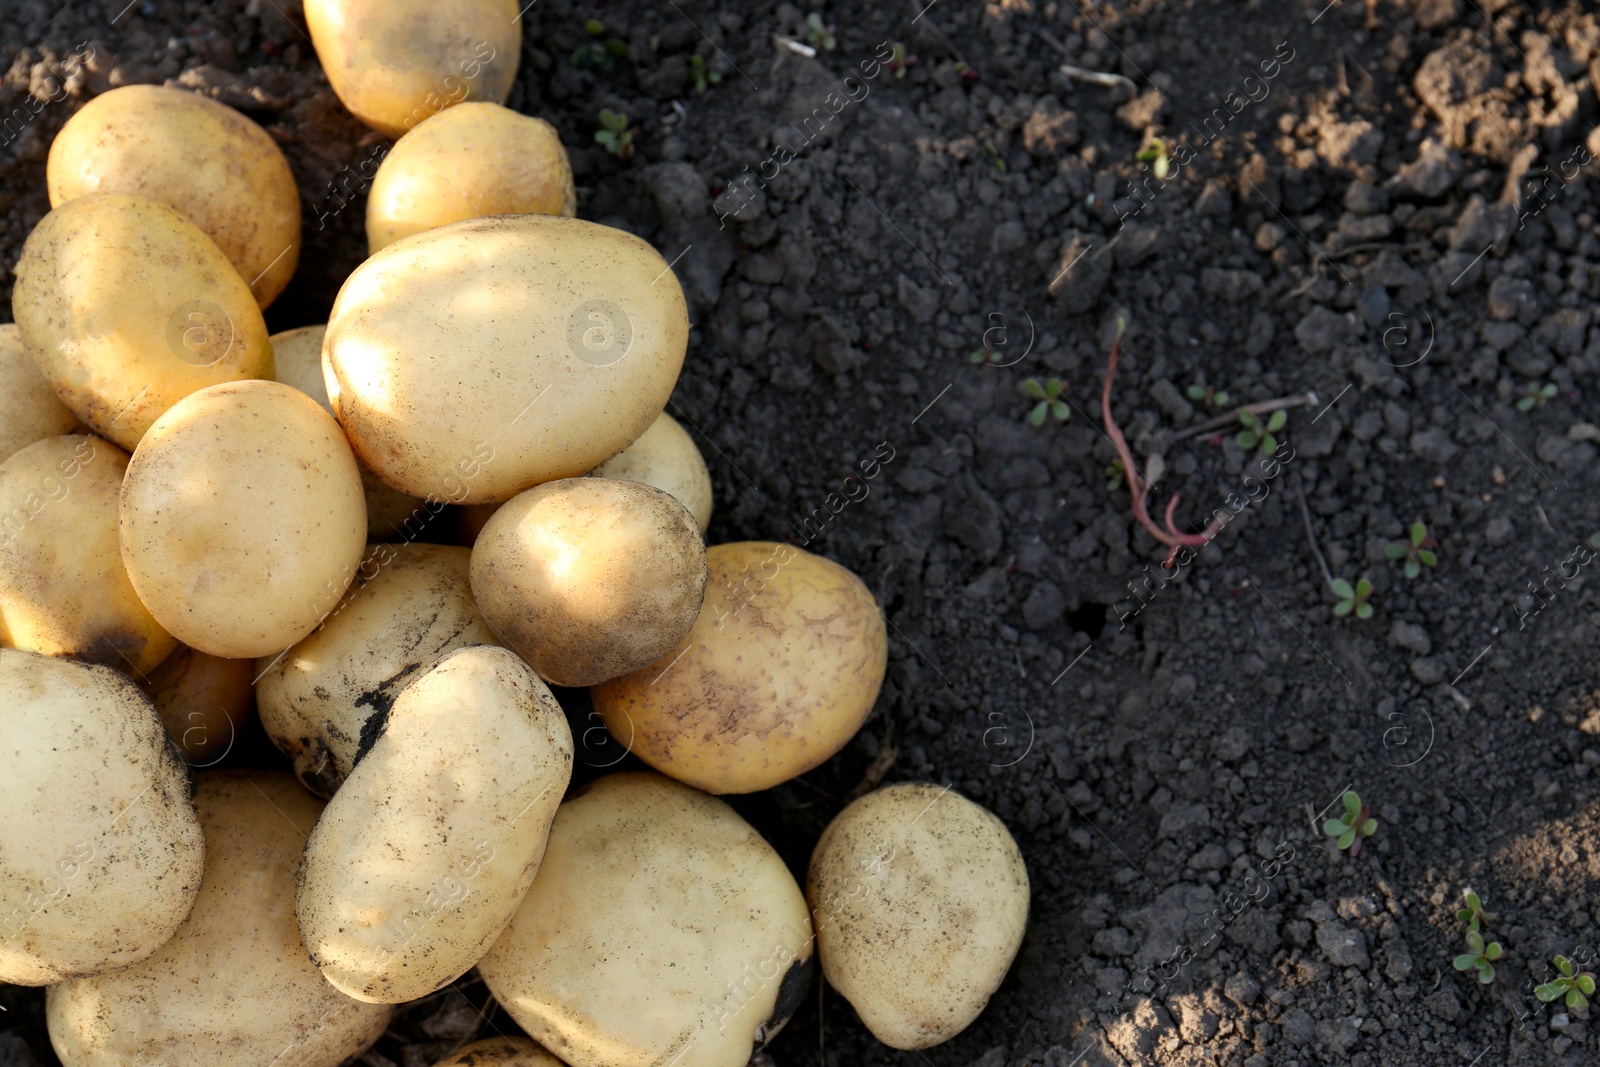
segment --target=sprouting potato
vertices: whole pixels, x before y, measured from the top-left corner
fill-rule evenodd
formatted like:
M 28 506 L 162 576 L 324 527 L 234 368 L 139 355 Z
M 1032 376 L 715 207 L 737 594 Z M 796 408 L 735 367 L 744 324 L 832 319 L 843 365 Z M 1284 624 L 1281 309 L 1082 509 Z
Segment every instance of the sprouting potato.
M 68 434 L 79 426 L 77 416 L 58 399 L 49 384 L 24 349 L 18 327 L 13 323 L 0 325 L 0 462 L 27 445 L 42 439 Z
M 829 983 L 850 1001 L 870 1031 L 886 1044 L 899 1049 L 921 1049 L 949 1040 L 977 1018 L 1001 983 L 1022 942 L 1029 908 L 1029 881 L 1019 849 L 1004 825 L 989 811 L 940 785 L 901 782 L 865 795 L 844 809 L 825 830 L 812 855 L 807 883 L 822 969 Z
M 593 476 L 646 483 L 669 493 L 689 508 L 703 534 L 708 528 L 713 506 L 713 496 L 710 475 L 702 456 L 690 435 L 667 412 L 662 412 L 642 435 L 620 452 L 591 472 Z
M 255 295 L 260 308 L 266 308 L 287 285 L 298 263 L 301 240 L 301 212 L 295 181 L 284 155 L 267 131 L 232 108 L 196 93 L 169 86 L 125 85 L 94 97 L 68 120 L 50 146 L 46 176 L 51 207 L 91 193 L 131 193 L 155 199 L 186 215 L 217 244 Z
M 201 769 L 218 763 L 227 753 L 243 729 L 254 704 L 254 660 L 217 658 L 181 645 L 140 683 L 190 766 Z
M 566 1067 L 559 1061 L 528 1038 L 498 1036 L 467 1045 L 445 1059 L 438 1062 L 434 1067 Z
M 357 765 L 332 799 L 308 840 L 297 890 L 296 910 L 303 940 L 322 973 L 334 987 L 360 1000 L 385 1003 L 412 1001 L 445 987 L 477 963 L 508 923 L 539 869 L 549 828 L 570 779 L 574 746 L 564 713 L 547 687 L 514 653 L 493 645 L 453 650 L 406 688 L 365 740 Z
M 205 847 L 182 762 L 175 756 L 155 710 L 132 682 L 117 671 L 12 649 L 0 649 L 0 748 L 6 765 L 0 780 L 0 983 L 43 985 L 137 963 L 153 955 L 178 929 L 200 892 Z
M 468 218 L 521 213 L 575 216 L 576 198 L 570 162 L 555 130 L 548 122 L 487 102 L 466 102 L 443 111 L 416 125 L 399 140 L 377 169 L 368 195 L 366 221 L 369 255 L 411 234 Z

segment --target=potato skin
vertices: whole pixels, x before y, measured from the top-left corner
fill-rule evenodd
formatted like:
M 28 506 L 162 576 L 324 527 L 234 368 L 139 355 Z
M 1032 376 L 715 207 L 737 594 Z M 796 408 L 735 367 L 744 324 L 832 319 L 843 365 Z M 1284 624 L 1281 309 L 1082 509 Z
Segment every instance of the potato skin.
M 35 442 L 0 464 L 0 610 L 12 646 L 48 655 L 66 656 L 119 669 L 142 678 L 172 653 L 178 643 L 155 619 L 139 599 L 123 565 L 118 546 L 118 498 L 129 456 L 106 440 L 86 435 L 68 435 Z
M 305 16 L 314 48 L 336 94 L 353 115 L 391 139 L 442 110 L 470 99 L 504 103 L 514 83 L 520 55 L 522 25 L 516 0 L 305 0 Z
M 453 222 L 478 217 L 527 213 L 575 217 L 576 192 L 569 160 L 554 127 L 544 120 L 521 114 L 494 103 L 469 101 L 444 110 L 411 128 L 384 159 L 375 174 L 367 199 L 366 226 L 370 255 L 406 236 Z
M 708 528 L 713 508 L 712 484 L 706 464 L 692 438 L 673 417 L 663 411 L 642 435 L 620 452 L 592 471 L 591 476 L 646 483 L 671 494 L 689 509 L 703 534 Z
M 607 479 L 575 478 L 546 483 L 521 493 L 501 507 L 486 524 L 472 550 L 472 594 L 490 627 L 546 680 L 569 688 L 592 685 L 647 665 L 677 645 L 694 624 L 704 598 L 707 577 L 706 550 L 692 515 L 674 497 L 649 485 Z
M 137 963 L 154 954 L 184 921 L 200 892 L 205 848 L 184 768 L 148 700 L 124 675 L 112 670 L 11 649 L 0 649 L 0 752 L 5 752 L 6 770 L 0 777 L 0 908 L 0 983 L 43 985 Z
M 193 92 L 165 86 L 128 84 L 94 97 L 67 121 L 51 144 L 45 177 L 52 208 L 88 193 L 133 193 L 165 203 L 193 220 L 222 250 L 264 310 L 281 292 L 294 274 L 301 246 L 300 202 L 294 179 L 284 155 L 264 129 L 234 109 Z
M 817 930 L 819 956 L 826 979 L 851 1002 L 870 1031 L 888 1046 L 904 1050 L 926 1048 L 950 1039 L 976 1019 L 1006 975 L 1026 930 L 1030 893 L 1027 871 L 1015 842 L 999 819 L 982 807 L 940 785 L 901 782 L 870 793 L 845 808 L 825 830 L 812 855 L 806 892 Z
M 169 734 L 187 762 L 196 770 L 212 766 L 225 756 L 244 727 L 254 704 L 254 660 L 217 658 L 181 645 L 139 684 L 154 704 Z
M 768 843 L 725 803 L 653 773 L 622 773 L 601 778 L 573 795 L 557 812 L 539 876 L 504 934 L 479 964 L 480 974 L 499 1003 L 538 1042 L 572 1067 L 648 1067 L 678 1062 L 696 1067 L 744 1067 L 753 1052 L 778 1033 L 804 994 L 811 971 L 813 937 L 801 892 L 781 859 Z
M 535 1042 L 526 1038 L 498 1036 L 469 1044 L 433 1067 L 566 1067 L 562 1062 L 544 1050 Z
M 323 351 L 330 401 L 359 458 L 387 484 L 411 495 L 471 504 L 500 502 L 541 482 L 582 475 L 638 437 L 664 407 L 681 369 L 688 333 L 687 307 L 678 283 L 659 254 L 645 242 L 619 230 L 558 216 L 514 215 L 462 221 L 414 235 L 387 247 L 358 267 L 342 287 L 331 312 Z
M 293 887 L 304 835 L 317 820 L 323 804 L 305 793 L 287 773 L 267 771 L 214 771 L 199 775 L 194 798 L 207 843 L 204 880 L 192 912 L 173 937 L 152 957 L 132 967 L 51 987 L 46 997 L 46 1019 L 53 1047 L 65 1067 L 126 1067 L 131 1064 L 182 1067 L 255 1064 L 276 1067 L 338 1067 L 371 1046 L 388 1026 L 392 1008 L 355 1002 L 329 985 L 306 956 L 293 915 Z
M 572 774 L 573 743 L 564 713 L 549 690 L 513 652 L 495 646 L 475 646 L 451 651 L 401 693 L 308 838 L 297 887 L 296 912 L 304 943 L 329 983 L 349 995 L 368 1002 L 403 1003 L 436 992 L 472 968 L 504 929 L 538 871 L 550 825 Z
M 284 650 L 309 634 L 335 606 L 354 577 L 365 545 L 366 518 L 356 462 L 336 422 L 300 391 L 269 380 L 216 385 L 181 400 L 157 421 L 133 456 L 120 494 L 121 555 L 139 597 L 168 631 L 193 648 L 221 657 L 248 658 Z
M 0 324 L 0 462 L 35 441 L 70 433 L 79 426 L 77 416 L 60 401 L 23 346 L 19 329 L 14 323 Z
M 184 397 L 207 386 L 273 375 L 272 354 L 264 321 L 251 291 L 219 247 L 192 221 L 168 205 L 135 194 L 107 193 L 79 196 L 50 211 L 27 238 L 17 265 L 12 308 L 25 347 L 60 399 L 94 431 L 130 451 L 163 412 Z
M 886 668 L 887 640 L 883 617 L 867 588 L 852 572 L 832 561 L 785 544 L 746 542 L 713 546 L 707 550 L 708 584 L 703 607 L 688 637 L 649 666 L 590 688 L 594 705 L 611 733 L 653 768 L 710 793 L 744 793 L 769 788 L 817 766 L 841 749 L 859 729 L 876 701 Z

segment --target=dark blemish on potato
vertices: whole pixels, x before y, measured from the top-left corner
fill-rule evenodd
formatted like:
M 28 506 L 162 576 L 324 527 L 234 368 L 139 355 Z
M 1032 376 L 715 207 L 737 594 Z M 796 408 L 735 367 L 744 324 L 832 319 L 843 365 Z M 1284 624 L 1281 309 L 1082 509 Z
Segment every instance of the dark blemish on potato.
M 360 743 L 352 761 L 352 771 L 368 753 L 381 737 L 385 731 L 393 702 L 392 698 L 385 702 L 381 710 L 376 711 L 365 720 L 362 726 Z
M 765 1045 L 768 1039 L 786 1024 L 802 1002 L 816 970 L 816 958 L 814 954 L 792 963 L 782 978 L 772 1012 L 757 1032 L 756 1051 Z
M 299 741 L 297 751 L 289 754 L 295 759 L 296 775 L 304 786 L 315 795 L 325 798 L 331 798 L 342 780 L 333 765 L 330 751 L 320 738 L 302 737 Z

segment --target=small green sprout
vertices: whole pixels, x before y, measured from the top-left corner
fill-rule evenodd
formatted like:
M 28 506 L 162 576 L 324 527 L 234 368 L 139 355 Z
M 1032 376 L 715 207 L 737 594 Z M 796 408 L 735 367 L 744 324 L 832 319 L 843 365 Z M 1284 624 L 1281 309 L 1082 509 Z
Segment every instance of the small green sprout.
M 1370 810 L 1355 791 L 1346 791 L 1341 798 L 1345 812 L 1340 818 L 1325 821 L 1323 828 L 1325 834 L 1336 839 L 1338 848 L 1349 852 L 1351 858 L 1359 855 L 1362 841 L 1376 833 L 1377 821 L 1370 817 Z
M 1408 541 L 1390 543 L 1385 549 L 1385 555 L 1392 560 L 1404 560 L 1403 572 L 1406 579 L 1414 579 L 1419 576 L 1422 566 L 1433 568 L 1437 563 L 1437 555 L 1431 550 L 1439 545 L 1437 540 L 1429 536 L 1424 522 L 1417 521 L 1410 528 Z
M 596 40 L 577 49 L 571 57 L 571 64 L 576 67 L 593 66 L 608 71 L 615 67 L 615 59 L 627 55 L 628 44 L 617 37 L 607 37 L 607 30 L 603 23 L 596 19 L 590 19 L 584 23 L 585 31 Z
M 1071 408 L 1064 400 L 1067 384 L 1056 378 L 1050 378 L 1041 383 L 1038 379 L 1028 378 L 1022 384 L 1022 390 L 1031 399 L 1036 401 L 1026 420 L 1035 427 L 1042 426 L 1048 416 L 1053 416 L 1057 422 L 1065 422 L 1070 418 Z
M 1136 155 L 1138 161 L 1151 164 L 1152 171 L 1155 177 L 1160 180 L 1165 180 L 1170 177 L 1173 172 L 1171 159 L 1166 142 L 1159 138 L 1152 138 L 1148 146 Z
M 694 89 L 697 95 L 703 95 L 707 92 L 708 86 L 718 84 L 722 79 L 721 74 L 714 70 L 709 69 L 703 57 L 697 54 L 692 56 L 690 60 L 690 71 L 693 82 Z
M 1596 976 L 1589 972 L 1578 972 L 1574 964 L 1567 958 L 1559 955 L 1552 961 L 1561 974 L 1554 981 L 1536 986 L 1535 993 L 1541 1002 L 1548 1003 L 1563 998 L 1567 1008 L 1580 1012 L 1587 1011 L 1588 997 L 1595 994 Z
M 1208 407 L 1214 409 L 1227 406 L 1229 401 L 1229 393 L 1210 386 L 1190 385 L 1186 391 L 1186 395 L 1193 401 L 1203 403 Z
M 910 67 L 917 65 L 918 57 L 909 54 L 903 44 L 896 42 L 892 46 L 892 53 L 891 58 L 886 65 L 897 80 L 905 78 Z
M 1520 398 L 1516 404 L 1517 409 L 1524 412 L 1543 406 L 1557 395 L 1557 387 L 1553 384 L 1547 384 L 1541 385 L 1534 383 L 1517 388 Z
M 1359 619 L 1371 618 L 1374 609 L 1368 601 L 1373 591 L 1373 587 L 1369 580 L 1363 577 L 1356 582 L 1353 588 L 1346 579 L 1334 579 L 1331 584 L 1331 590 L 1338 599 L 1334 609 L 1334 615 L 1343 617 L 1352 613 Z
M 1007 166 L 998 149 L 993 145 L 985 145 L 981 152 L 994 168 L 1003 173 L 1007 170 Z
M 1503 947 L 1497 942 L 1485 943 L 1480 931 L 1469 929 L 1466 935 L 1467 952 L 1456 956 L 1453 961 L 1453 967 L 1459 971 L 1476 970 L 1479 982 L 1486 985 L 1492 983 L 1496 977 L 1493 962 L 1500 959 L 1503 954 Z
M 998 361 L 998 353 L 986 347 L 982 347 L 969 354 L 968 358 L 970 363 L 975 365 L 982 364 L 990 364 Z
M 627 116 L 608 109 L 603 109 L 598 116 L 602 129 L 595 133 L 595 141 L 600 144 L 619 161 L 627 161 L 633 156 L 635 131 L 629 129 Z
M 1277 449 L 1277 440 L 1274 435 L 1284 428 L 1288 417 L 1285 411 L 1279 410 L 1272 413 L 1264 425 L 1255 413 L 1247 409 L 1239 411 L 1240 422 L 1245 428 L 1236 435 L 1235 440 L 1240 447 L 1248 450 L 1258 446 L 1264 455 L 1271 455 Z
M 1493 916 L 1482 908 L 1481 898 L 1473 891 L 1469 889 L 1464 894 L 1465 907 L 1457 911 L 1458 920 L 1467 923 L 1469 930 L 1476 931 L 1490 922 Z
M 806 42 L 814 47 L 818 47 L 825 51 L 833 51 L 837 46 L 837 41 L 832 32 L 832 27 L 826 25 L 821 15 L 814 12 L 807 16 L 806 23 Z
M 1104 472 L 1107 478 L 1107 485 L 1108 491 L 1114 492 L 1120 488 L 1125 480 L 1126 473 L 1122 462 L 1119 458 L 1106 467 Z

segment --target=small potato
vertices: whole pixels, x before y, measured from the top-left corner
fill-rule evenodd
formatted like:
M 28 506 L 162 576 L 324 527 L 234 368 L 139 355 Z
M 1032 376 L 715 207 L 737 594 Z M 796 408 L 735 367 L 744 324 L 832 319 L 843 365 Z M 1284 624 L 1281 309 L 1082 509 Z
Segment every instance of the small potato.
M 64 1067 L 245 1067 L 337 1067 L 356 1058 L 382 1035 L 393 1013 L 389 1006 L 364 1004 L 346 997 L 323 979 L 300 940 L 293 912 L 294 883 L 304 840 L 323 808 L 285 773 L 265 771 L 214 771 L 198 776 L 194 802 L 205 836 L 205 877 L 190 917 L 155 955 L 132 967 L 51 986 L 46 999 L 46 1020 L 52 1045 Z
M 479 964 L 479 973 L 498 1002 L 529 1035 L 571 1067 L 741 1067 L 782 1028 L 805 993 L 812 971 L 813 937 L 803 897 L 787 867 L 769 844 L 725 803 L 653 773 L 623 773 L 601 778 L 574 794 L 557 812 L 540 872 L 509 927 Z
M 11 649 L 0 649 L 0 746 L 6 764 L 0 786 L 0 983 L 43 985 L 137 963 L 155 953 L 177 930 L 200 893 L 205 849 L 184 766 L 173 752 L 154 708 L 126 677 L 115 671 Z
M 13 323 L 0 325 L 0 461 L 35 441 L 69 433 L 79 426 L 77 416 L 60 401 L 23 346 L 18 327 Z
M 857 732 L 874 705 L 886 669 L 887 641 L 883 616 L 861 579 L 835 562 L 786 545 L 748 542 L 713 546 L 707 551 L 708 581 L 703 607 L 688 637 L 649 666 L 591 688 L 593 703 L 614 738 L 632 741 L 632 752 L 663 773 L 711 793 L 744 793 L 769 788 L 816 767 L 840 750 Z
M 702 533 L 708 528 L 713 506 L 712 484 L 706 464 L 691 436 L 667 412 L 662 412 L 638 439 L 591 472 L 592 476 L 645 483 L 667 492 L 684 504 L 694 517 Z
M 68 120 L 51 144 L 45 175 L 52 208 L 86 194 L 133 193 L 162 202 L 187 216 L 218 245 L 265 309 L 287 285 L 298 263 L 301 241 L 301 213 L 296 183 L 282 151 L 263 128 L 232 108 L 195 93 L 169 86 L 125 85 L 94 97 Z
M 120 501 L 121 555 L 138 596 L 167 630 L 191 647 L 224 658 L 255 657 L 287 648 L 309 634 L 336 605 L 354 577 L 364 548 L 366 520 L 357 464 L 337 423 L 302 392 L 273 381 L 251 381 L 213 386 L 180 400 L 153 425 L 130 462 Z
M 141 685 L 154 704 L 169 733 L 192 768 L 201 769 L 214 765 L 226 755 L 245 725 L 254 702 L 254 660 L 217 658 L 180 645 Z
M 563 1063 L 528 1038 L 500 1036 L 471 1043 L 438 1063 L 433 1067 L 566 1067 Z
M 687 309 L 681 289 L 664 259 L 645 242 L 620 230 L 559 216 L 513 215 L 461 221 L 416 235 L 379 251 L 355 270 L 342 287 L 331 312 L 323 351 L 330 401 L 357 454 L 386 484 L 408 494 L 468 504 L 501 502 L 535 484 L 585 474 L 642 434 L 666 403 L 681 368 L 688 335 Z
M 352 114 L 387 137 L 395 138 L 440 111 L 470 99 L 504 104 L 514 82 L 519 60 L 523 26 L 515 0 L 305 0 L 305 15 L 313 46 L 336 95 Z
M 94 431 L 130 451 L 163 412 L 188 394 L 214 384 L 272 376 L 273 362 L 267 331 L 255 298 L 223 252 L 197 225 L 169 205 L 136 195 L 109 193 L 79 196 L 50 211 L 27 238 L 17 264 L 12 309 L 25 347 L 62 401 Z
M 48 655 L 67 656 L 145 676 L 167 657 L 178 644 L 141 603 L 125 569 L 118 549 L 118 499 L 129 456 L 107 441 L 87 435 L 68 435 L 35 442 L 0 464 L 0 611 L 12 646 Z
M 309 836 L 297 888 L 296 910 L 303 941 L 329 983 L 352 997 L 368 1002 L 401 1003 L 429 995 L 458 978 L 476 964 L 510 921 L 540 866 L 551 822 L 569 783 L 574 746 L 564 713 L 547 687 L 511 651 L 490 645 L 453 650 L 402 692 L 388 713 L 364 739 L 362 755 Z
M 363 559 L 354 585 L 320 628 L 281 656 L 262 657 L 256 692 L 261 723 L 276 745 L 294 761 L 295 771 L 307 789 L 330 798 L 351 771 L 369 719 L 386 714 L 403 688 L 448 653 L 465 646 L 500 643 L 480 615 L 471 597 L 468 550 L 452 546 L 413 543 L 373 545 Z
M 518 495 L 501 507 L 485 526 L 472 549 L 472 593 L 487 623 L 547 681 L 570 688 L 591 685 L 649 664 L 676 646 L 694 624 L 704 598 L 707 572 L 705 546 L 692 516 L 677 499 L 649 485 L 606 479 L 572 478 L 543 484 Z
M 466 102 L 432 116 L 403 135 L 378 168 L 369 191 L 366 218 L 369 255 L 411 234 L 469 218 L 525 213 L 574 217 L 577 209 L 571 165 L 554 127 L 542 119 L 526 116 L 495 103 Z

